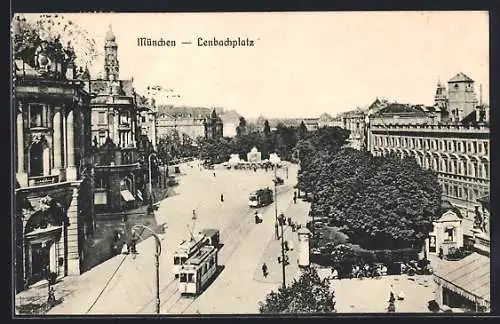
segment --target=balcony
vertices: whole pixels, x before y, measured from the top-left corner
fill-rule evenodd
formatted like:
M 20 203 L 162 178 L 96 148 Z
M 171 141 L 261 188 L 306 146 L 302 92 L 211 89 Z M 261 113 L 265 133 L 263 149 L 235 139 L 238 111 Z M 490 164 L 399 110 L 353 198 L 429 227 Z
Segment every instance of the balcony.
M 59 182 L 59 175 L 51 175 L 47 176 L 43 176 L 29 177 L 28 180 L 28 187 L 40 186 L 43 185 L 54 184 Z

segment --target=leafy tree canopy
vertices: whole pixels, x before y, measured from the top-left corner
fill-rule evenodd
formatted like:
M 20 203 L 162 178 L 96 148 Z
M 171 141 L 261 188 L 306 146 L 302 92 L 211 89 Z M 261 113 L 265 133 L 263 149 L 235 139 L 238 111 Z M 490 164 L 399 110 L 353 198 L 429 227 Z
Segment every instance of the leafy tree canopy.
M 259 303 L 259 312 L 265 314 L 292 313 L 330 313 L 335 312 L 335 300 L 334 293 L 330 288 L 328 283 L 324 280 L 320 279 L 315 269 L 310 268 L 291 284 L 284 289 L 280 288 L 277 292 L 272 291 L 270 294 L 268 294 L 265 301 Z

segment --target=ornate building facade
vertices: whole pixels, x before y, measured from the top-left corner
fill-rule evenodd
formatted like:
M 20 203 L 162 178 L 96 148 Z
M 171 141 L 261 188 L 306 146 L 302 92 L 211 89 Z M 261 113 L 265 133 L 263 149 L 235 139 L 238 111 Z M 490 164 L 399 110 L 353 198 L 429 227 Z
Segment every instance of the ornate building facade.
M 119 80 L 118 44 L 110 26 L 105 38 L 105 56 L 104 71 L 105 79 L 92 80 L 88 90 L 92 93 L 91 106 L 92 117 L 91 124 L 95 169 L 95 185 L 94 202 L 96 210 L 100 215 L 104 213 L 113 213 L 136 207 L 143 196 L 139 191 L 143 189 L 142 175 L 137 152 L 137 140 L 140 134 L 137 121 L 138 114 L 136 100 L 136 94 L 133 87 L 133 80 Z
M 367 148 L 375 155 L 385 155 L 393 152 L 399 155 L 414 157 L 420 166 L 437 172 L 444 199 L 459 207 L 464 218 L 464 235 L 471 237 L 476 212 L 481 205 L 479 199 L 489 194 L 490 172 L 490 134 L 489 107 L 476 101 L 472 79 L 460 72 L 448 82 L 448 96 L 443 85 L 438 83 L 435 99 L 435 105 L 431 107 L 390 104 L 370 116 L 368 129 Z
M 93 171 L 89 154 L 91 145 L 90 128 L 89 94 L 85 89 L 85 81 L 76 79 L 74 63 L 74 51 L 70 46 L 63 48 L 59 42 L 43 41 L 37 45 L 34 58 L 25 52 L 19 53 L 14 52 L 14 83 L 12 109 L 15 119 L 15 146 L 13 150 L 16 174 L 14 222 L 16 291 L 22 290 L 34 283 L 51 275 L 57 277 L 80 274 L 84 242 L 87 235 L 93 231 L 93 206 L 91 197 L 93 193 Z M 14 21 L 13 26 L 14 42 L 23 42 L 21 26 L 18 21 Z

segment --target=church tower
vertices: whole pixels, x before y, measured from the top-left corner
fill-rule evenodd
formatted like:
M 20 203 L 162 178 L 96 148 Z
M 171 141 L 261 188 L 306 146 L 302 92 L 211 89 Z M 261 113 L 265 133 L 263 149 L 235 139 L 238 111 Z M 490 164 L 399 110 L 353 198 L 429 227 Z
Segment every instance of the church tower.
M 104 66 L 105 78 L 108 80 L 119 80 L 119 64 L 117 54 L 118 44 L 117 46 L 115 35 L 114 35 L 110 24 L 105 40 L 105 59 Z
M 445 86 L 444 86 L 440 80 L 438 80 L 437 87 L 434 99 L 435 101 L 435 106 L 439 108 L 443 111 L 447 109 L 447 95 Z
M 455 120 L 460 121 L 472 112 L 473 112 L 478 102 L 474 90 L 474 81 L 463 73 L 459 73 L 448 81 L 448 100 L 450 111 Z

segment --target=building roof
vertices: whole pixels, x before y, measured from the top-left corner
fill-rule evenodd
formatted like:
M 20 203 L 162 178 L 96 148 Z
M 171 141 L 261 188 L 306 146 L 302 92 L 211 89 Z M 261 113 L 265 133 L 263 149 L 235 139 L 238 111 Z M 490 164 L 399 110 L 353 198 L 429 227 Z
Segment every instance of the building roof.
M 472 254 L 458 261 L 445 261 L 440 263 L 440 265 L 433 275 L 441 282 L 443 286 L 469 299 L 474 300 L 477 298 L 488 303 L 490 302 L 490 258 L 489 258 L 478 253 L 472 253 Z
M 460 221 L 461 219 L 454 211 L 450 210 L 447 210 L 438 220 L 438 222 L 445 222 Z
M 452 204 L 447 200 L 443 200 L 441 204 L 441 211 L 443 214 L 450 210 L 454 213 L 460 218 L 463 218 L 462 213 L 461 215 L 460 209 Z
M 112 30 L 111 24 L 110 26 L 109 24 L 109 28 L 106 34 L 106 36 L 105 40 L 108 41 L 115 41 L 116 39 L 116 38 Z
M 459 72 L 452 78 L 448 81 L 448 83 L 463 82 L 474 82 L 474 80 L 473 80 L 462 72 Z
M 476 109 L 474 110 L 462 119 L 461 123 L 464 125 L 474 125 L 478 124 L 476 117 L 478 112 Z M 489 120 L 485 120 L 486 116 L 484 109 L 489 109 L 488 107 L 484 107 L 481 111 L 480 114 L 483 114 L 482 116 L 480 115 L 480 123 L 484 123 L 488 124 Z
M 394 103 L 390 103 L 385 107 L 381 109 L 378 113 L 375 113 L 375 115 L 400 115 L 402 114 L 407 115 L 411 115 L 417 117 L 424 117 L 427 115 L 426 114 L 421 107 L 417 106 L 411 106 L 407 104 Z

